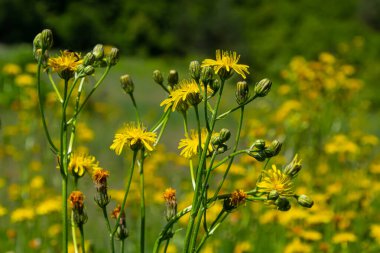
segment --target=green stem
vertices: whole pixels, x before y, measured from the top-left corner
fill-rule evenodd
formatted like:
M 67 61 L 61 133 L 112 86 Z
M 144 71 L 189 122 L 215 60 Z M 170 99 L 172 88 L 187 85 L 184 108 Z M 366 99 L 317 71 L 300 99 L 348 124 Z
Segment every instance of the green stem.
M 193 186 L 193 190 L 195 190 L 195 184 L 196 186 L 194 174 L 193 160 L 191 159 L 189 159 L 189 166 L 191 178 L 192 186 Z M 183 115 L 184 123 L 184 127 L 185 137 L 188 138 L 189 138 L 188 122 L 187 118 L 187 114 L 188 113 L 184 112 L 181 114 Z
M 241 108 L 239 124 L 238 129 L 236 135 L 235 144 L 232 152 L 235 153 L 237 149 L 239 143 L 241 132 L 242 127 L 243 123 L 244 113 L 244 106 L 241 107 Z M 235 156 L 232 156 L 229 162 L 222 179 L 218 186 L 218 187 L 214 195 L 215 198 L 219 193 L 226 179 L 232 164 Z
M 78 88 L 78 93 L 76 98 L 76 102 L 74 111 L 74 115 L 73 120 L 71 124 L 71 132 L 69 144 L 68 153 L 69 155 L 72 151 L 72 149 L 74 142 L 75 138 L 76 128 L 77 119 L 78 115 L 77 112 L 79 108 L 80 99 L 82 92 L 84 81 L 86 79 L 82 78 L 80 84 Z
M 62 189 L 61 193 L 62 201 L 62 226 L 62 252 L 67 253 L 68 251 L 68 230 L 67 211 L 67 176 L 62 176 Z
M 205 84 L 204 87 L 204 114 L 206 126 L 207 131 L 210 132 L 210 128 L 208 118 L 208 108 L 207 110 L 208 103 L 207 88 L 207 84 Z
M 72 210 L 71 215 L 71 220 L 72 236 L 74 248 L 75 253 L 76 253 L 80 252 L 78 250 L 78 245 L 76 235 L 76 228 L 74 218 L 74 213 Z
M 140 118 L 140 117 L 137 106 L 135 99 L 133 95 L 133 93 L 127 93 L 129 94 L 133 104 L 135 112 L 136 118 L 136 119 L 137 120 L 139 127 L 141 123 Z
M 165 121 L 167 121 L 167 117 L 168 119 L 171 113 L 171 110 L 168 110 L 162 114 L 160 118 L 157 122 L 151 129 L 150 131 L 153 132 L 157 131 L 161 126 L 164 122 Z
M 241 150 L 231 153 L 227 156 L 221 160 L 215 165 L 211 168 L 212 171 L 216 169 L 222 165 L 228 160 L 235 157 L 236 156 L 241 154 L 245 154 L 249 152 L 246 150 Z
M 47 71 L 49 79 L 52 85 L 54 90 L 55 90 L 56 94 L 58 97 L 60 103 L 63 103 L 63 100 L 59 91 L 53 79 L 50 71 Z
M 82 253 L 85 253 L 85 245 L 84 234 L 83 225 L 81 225 L 79 226 L 81 241 L 81 245 Z
M 249 99 L 244 103 L 240 105 L 235 107 L 236 108 L 230 109 L 230 110 L 223 113 L 219 115 L 216 119 L 217 120 L 223 119 L 225 117 L 229 114 L 239 109 L 240 108 L 244 107 L 246 105 L 251 102 L 258 97 L 256 94 L 251 98 Z
M 125 239 L 121 240 L 121 245 L 120 252 L 123 253 L 124 253 L 125 243 Z
M 139 165 L 140 169 L 140 252 L 142 253 L 144 252 L 145 240 L 145 202 L 144 183 L 144 166 L 143 168 L 144 162 L 144 158 L 145 160 L 144 153 L 144 149 L 142 149 L 141 152 L 141 156 Z

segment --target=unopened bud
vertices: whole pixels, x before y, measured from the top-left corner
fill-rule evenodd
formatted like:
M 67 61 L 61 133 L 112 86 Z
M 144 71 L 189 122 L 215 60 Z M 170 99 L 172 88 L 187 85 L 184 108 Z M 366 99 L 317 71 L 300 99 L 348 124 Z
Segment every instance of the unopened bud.
M 90 66 L 85 66 L 84 71 L 85 75 L 90 75 L 94 73 L 95 71 L 94 67 L 89 65 Z
M 221 130 L 219 134 L 220 140 L 223 143 L 229 140 L 229 139 L 231 135 L 231 134 L 230 130 L 229 130 L 225 128 L 221 129 Z
M 42 48 L 41 37 L 41 33 L 38 33 L 35 37 L 33 41 L 33 51 L 35 54 L 37 50 Z
M 93 51 L 92 52 L 95 57 L 96 60 L 101 60 L 104 56 L 104 49 L 102 44 L 97 44 L 93 49 Z
M 278 210 L 282 211 L 286 211 L 290 210 L 291 207 L 290 202 L 287 198 L 283 197 L 279 197 L 275 202 L 276 205 Z
M 267 196 L 268 200 L 273 200 L 273 201 L 278 199 L 279 197 L 279 193 L 275 190 L 273 190 L 267 194 L 269 195 Z
M 120 56 L 120 52 L 118 48 L 113 47 L 110 52 L 108 57 L 108 61 L 110 65 L 111 66 L 112 66 L 116 65 L 119 60 Z
M 200 63 L 197 61 L 192 61 L 189 66 L 189 68 L 190 74 L 193 79 L 197 81 L 200 79 L 201 70 Z
M 250 148 L 250 149 L 254 149 L 255 148 L 259 150 L 264 150 L 265 148 L 265 141 L 261 139 L 257 139 L 259 140 L 256 140 Z
M 206 85 L 211 84 L 209 83 L 213 80 L 214 72 L 213 68 L 209 66 L 206 66 L 201 69 L 200 79 L 203 84 Z
M 246 81 L 241 81 L 237 83 L 236 91 L 235 96 L 236 94 L 236 100 L 239 105 L 241 105 L 245 103 L 248 100 L 249 96 L 249 87 Z
M 253 157 L 258 161 L 261 162 L 265 161 L 266 157 L 267 158 L 266 154 L 262 151 L 257 151 L 259 152 L 249 152 L 249 155 Z
M 209 84 L 209 86 L 212 90 L 213 91 L 213 95 L 216 94 L 217 90 L 218 91 L 220 87 L 219 81 L 216 79 L 212 79 Z
M 314 203 L 312 199 L 309 196 L 305 195 L 299 195 L 298 197 L 297 195 L 297 200 L 298 204 L 304 207 L 310 208 L 312 207 Z
M 278 155 L 282 147 L 282 143 L 277 140 L 274 140 L 267 149 L 264 150 L 265 153 L 268 158 Z
M 284 168 L 283 172 L 293 178 L 296 177 L 299 172 L 302 168 L 301 160 L 298 159 L 298 154 L 296 154 L 291 163 L 290 163 Z
M 122 75 L 120 78 L 121 87 L 122 87 L 125 92 L 129 94 L 132 93 L 133 93 L 134 89 L 134 84 L 132 79 L 127 73 L 126 75 Z
M 89 52 L 84 56 L 83 61 L 83 65 L 85 66 L 92 65 L 95 61 L 95 57 L 93 53 L 91 52 Z
M 49 29 L 44 29 L 41 33 L 41 47 L 43 50 L 48 49 L 50 49 L 53 45 L 53 35 L 51 30 Z
M 163 83 L 164 79 L 162 74 L 159 70 L 155 70 L 153 73 L 153 79 L 157 84 L 162 85 L 163 85 Z
M 178 72 L 175 70 L 170 70 L 168 77 L 168 82 L 169 86 L 173 88 L 178 82 L 179 78 L 178 76 Z
M 268 79 L 263 79 L 258 83 L 256 84 L 255 89 L 255 94 L 260 97 L 262 97 L 266 96 L 269 92 L 271 88 L 272 82 Z

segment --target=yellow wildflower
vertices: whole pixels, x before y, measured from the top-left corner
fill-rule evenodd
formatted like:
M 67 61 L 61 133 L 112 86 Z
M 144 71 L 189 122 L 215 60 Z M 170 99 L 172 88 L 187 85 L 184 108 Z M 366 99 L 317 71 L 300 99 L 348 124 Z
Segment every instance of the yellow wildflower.
M 80 177 L 84 175 L 85 171 L 91 172 L 94 168 L 98 167 L 98 162 L 97 162 L 95 157 L 84 154 L 73 153 L 70 158 L 70 160 L 68 168 L 74 175 Z
M 251 243 L 248 241 L 242 241 L 244 242 L 240 242 L 235 245 L 234 249 L 234 253 L 239 253 L 252 252 L 253 248 Z
M 66 50 L 62 51 L 61 52 L 61 56 L 58 56 L 54 58 L 49 58 L 48 62 L 48 66 L 52 69 L 53 72 L 57 72 L 61 78 L 67 80 L 73 77 L 75 72 L 80 64 L 82 64 L 82 60 L 80 60 L 80 55 L 77 53 Z
M 282 172 L 281 170 L 277 169 L 275 165 L 273 165 L 271 169 L 263 172 L 263 177 L 261 181 L 257 183 L 258 191 L 262 193 L 268 193 L 274 190 L 281 196 L 292 196 L 293 194 L 293 183 L 290 177 Z
M 21 87 L 30 86 L 32 86 L 35 82 L 35 80 L 31 75 L 27 74 L 21 74 L 17 76 L 16 76 L 15 80 L 15 84 Z
M 149 151 L 153 151 L 155 140 L 156 142 L 157 135 L 156 133 L 147 131 L 144 127 L 137 125 L 133 123 L 129 123 L 117 131 L 114 138 L 112 145 L 110 147 L 111 150 L 114 150 L 117 155 L 120 155 L 124 146 L 126 145 L 133 150 L 137 150 L 145 147 Z
M 38 204 L 36 208 L 36 214 L 39 215 L 44 215 L 56 212 L 60 212 L 61 210 L 61 197 L 59 196 L 57 197 L 55 197 L 47 199 Z
M 246 76 L 245 73 L 249 74 L 248 67 L 250 66 L 241 64 L 237 64 L 241 56 L 236 54 L 236 52 L 216 50 L 216 60 L 210 59 L 206 59 L 203 61 L 201 66 L 204 67 L 208 66 L 213 67 L 216 74 L 222 69 L 226 70 L 227 72 L 227 77 L 230 73 L 231 75 L 231 70 L 233 70 L 238 74 L 242 76 L 245 80 Z
M 48 229 L 47 233 L 50 238 L 54 238 L 60 234 L 61 230 L 61 225 L 59 224 L 55 224 L 51 225 Z
M 36 176 L 32 178 L 30 182 L 30 187 L 33 189 L 41 189 L 43 187 L 44 183 L 44 178 L 41 176 Z
M 34 209 L 33 208 L 29 208 L 23 207 L 25 208 L 18 208 L 14 210 L 11 214 L 11 221 L 15 223 L 33 219 L 35 215 Z
M 336 234 L 335 234 L 332 239 L 332 242 L 336 244 L 342 244 L 350 242 L 355 242 L 357 239 L 356 235 L 350 232 L 341 232 Z
M 191 104 L 197 104 L 201 101 L 202 97 L 200 94 L 200 91 L 198 86 L 194 80 L 182 80 L 170 93 L 169 97 L 163 101 L 160 105 L 160 106 L 164 106 L 165 104 L 165 111 L 172 107 L 172 111 L 185 111 L 188 109 L 188 105 Z
M 375 239 L 379 244 L 380 242 L 380 225 L 378 224 L 372 224 L 370 227 L 370 236 Z
M 38 67 L 39 66 L 35 63 L 28 63 L 25 67 L 25 71 L 29 73 L 33 74 L 37 73 Z
M 300 239 L 297 238 L 292 241 L 292 242 L 287 245 L 284 251 L 284 253 L 308 253 L 312 252 L 312 247 L 309 245 L 301 242 Z
M 14 75 L 14 76 L 20 73 L 21 73 L 21 68 L 17 64 L 9 63 L 5 65 L 4 66 L 2 70 L 5 74 L 10 75 Z
M 7 209 L 4 207 L 0 205 L 0 217 L 5 215 L 6 213 L 7 215 Z
M 194 156 L 198 154 L 198 144 L 199 146 L 198 132 L 194 130 L 190 130 L 190 132 L 189 137 L 180 140 L 178 147 L 178 149 L 182 149 L 180 153 L 180 155 L 188 159 L 190 159 L 194 157 Z M 206 130 L 205 128 L 201 130 L 201 136 L 202 148 L 204 145 L 206 140 L 207 134 L 207 128 Z M 213 150 L 211 143 L 210 143 L 208 147 L 208 153 L 211 153 Z

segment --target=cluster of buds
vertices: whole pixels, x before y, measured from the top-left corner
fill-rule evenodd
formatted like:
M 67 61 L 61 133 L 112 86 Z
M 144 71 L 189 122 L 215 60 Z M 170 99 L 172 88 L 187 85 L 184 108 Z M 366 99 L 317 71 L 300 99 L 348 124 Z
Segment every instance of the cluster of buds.
M 278 155 L 282 147 L 282 143 L 277 140 L 272 141 L 272 143 L 268 146 L 266 146 L 266 144 L 264 140 L 258 139 L 260 140 L 256 140 L 254 144 L 249 148 L 248 154 L 256 159 L 256 160 L 261 162 L 268 158 L 274 157 L 274 156 Z
M 124 240 L 129 236 L 129 232 L 126 226 L 126 219 L 124 210 L 121 210 L 121 208 L 120 203 L 112 212 L 111 217 L 117 220 L 119 217 L 120 216 L 119 222 L 117 230 L 117 238 L 120 240 Z
M 84 210 L 84 196 L 82 192 L 78 191 L 74 191 L 70 194 L 69 199 L 73 214 L 73 219 L 76 225 L 79 227 L 83 226 L 86 222 L 88 218 L 88 217 Z
M 205 87 L 206 90 L 208 86 L 212 91 L 212 96 L 214 96 L 218 90 L 219 90 L 220 86 L 218 79 L 215 78 L 215 73 L 213 68 L 209 66 L 206 66 L 201 68 L 200 76 L 200 80 L 203 84 Z
M 228 146 L 224 143 L 228 141 L 231 135 L 230 131 L 227 129 L 223 128 L 217 135 L 213 136 L 211 142 L 214 150 L 217 151 L 218 154 L 221 154 L 227 151 Z
M 172 188 L 167 188 L 169 189 L 166 189 L 163 195 L 164 198 L 166 203 L 166 216 L 167 222 L 177 214 L 177 207 L 176 194 L 176 190 Z
M 38 33 L 35 37 L 33 41 L 33 53 L 36 60 L 40 59 L 41 56 L 42 58 L 42 62 L 44 66 L 46 66 L 48 58 L 49 58 L 48 54 L 48 50 L 52 48 L 53 44 L 53 35 L 51 30 L 49 29 L 45 29 L 40 33 Z
M 94 199 L 100 208 L 105 208 L 109 203 L 111 199 L 109 195 L 107 190 L 108 188 L 107 183 L 107 179 L 109 175 L 109 171 L 106 170 L 101 168 L 95 168 L 93 172 L 92 178 L 96 188 L 97 194 Z
M 240 206 L 244 204 L 246 200 L 248 195 L 242 190 L 236 190 L 232 193 L 231 193 L 229 197 L 224 199 L 223 206 L 224 210 L 230 212 Z

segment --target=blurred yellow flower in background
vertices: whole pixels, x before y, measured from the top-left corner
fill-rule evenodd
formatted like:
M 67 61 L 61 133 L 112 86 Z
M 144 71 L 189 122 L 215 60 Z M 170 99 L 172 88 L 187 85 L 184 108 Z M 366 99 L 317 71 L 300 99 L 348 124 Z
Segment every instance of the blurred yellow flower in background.
M 28 220 L 32 220 L 35 216 L 35 212 L 33 208 L 31 207 L 21 207 L 23 208 L 18 208 L 11 212 L 11 222 L 16 223 L 16 222 L 20 222 Z
M 9 63 L 4 65 L 2 70 L 3 72 L 4 73 L 8 75 L 13 75 L 13 76 L 17 75 L 21 73 L 21 67 L 18 65 L 13 63 Z

